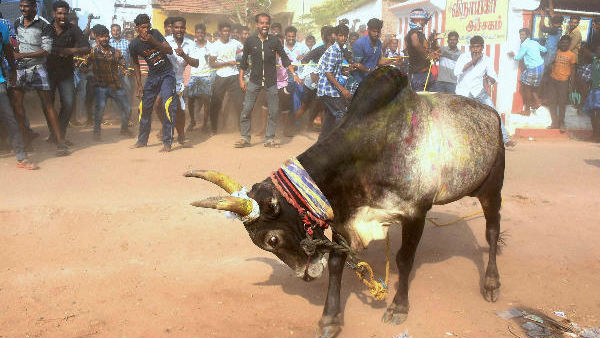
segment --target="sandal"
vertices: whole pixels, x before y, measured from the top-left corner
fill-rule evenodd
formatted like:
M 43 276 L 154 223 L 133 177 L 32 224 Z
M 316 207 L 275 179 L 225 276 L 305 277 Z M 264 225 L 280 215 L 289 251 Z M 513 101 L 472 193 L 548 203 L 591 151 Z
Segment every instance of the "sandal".
M 278 148 L 280 147 L 280 143 L 279 142 L 275 140 L 271 140 L 264 143 L 264 147 L 273 148 Z
M 241 148 L 250 147 L 251 145 L 252 144 L 248 141 L 244 139 L 240 139 L 240 140 L 234 143 L 234 147 L 237 148 Z
M 20 161 L 17 161 L 17 168 L 22 168 L 28 170 L 36 170 L 40 168 L 35 164 L 28 159 L 24 159 Z

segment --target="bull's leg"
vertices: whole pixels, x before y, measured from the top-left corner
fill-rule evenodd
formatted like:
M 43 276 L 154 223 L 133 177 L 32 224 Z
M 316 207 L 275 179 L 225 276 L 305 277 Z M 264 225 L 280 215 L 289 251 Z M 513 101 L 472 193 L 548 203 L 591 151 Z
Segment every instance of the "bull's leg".
M 490 247 L 489 252 L 489 258 L 488 265 L 486 270 L 483 293 L 485 299 L 490 302 L 494 302 L 498 299 L 500 291 L 500 286 L 499 275 L 496 263 L 496 258 L 499 234 L 500 230 L 500 218 L 501 196 L 500 190 L 480 196 L 478 196 L 483 209 L 486 221 L 486 239 Z
M 409 278 L 413 265 L 416 250 L 422 235 L 425 221 L 425 216 L 408 221 L 403 221 L 402 226 L 402 248 L 397 252 L 396 261 L 399 273 L 399 287 L 392 303 L 387 310 L 382 319 L 384 323 L 389 323 L 398 325 L 405 321 L 408 315 L 409 307 L 408 293 L 409 285 Z
M 318 337 L 328 338 L 335 337 L 341 330 L 343 324 L 340 301 L 340 294 L 342 275 L 346 258 L 346 254 L 331 252 L 329 256 L 328 264 L 329 268 L 329 283 L 327 296 L 323 312 L 317 332 Z

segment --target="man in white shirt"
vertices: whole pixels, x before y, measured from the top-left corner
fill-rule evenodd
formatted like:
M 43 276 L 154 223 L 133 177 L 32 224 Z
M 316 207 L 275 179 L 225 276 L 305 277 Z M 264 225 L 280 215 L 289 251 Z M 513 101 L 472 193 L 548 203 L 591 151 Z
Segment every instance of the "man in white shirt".
M 497 76 L 495 72 L 492 60 L 483 54 L 484 40 L 481 36 L 475 36 L 470 39 L 469 53 L 462 53 L 456 62 L 453 74 L 457 77 L 456 94 L 477 100 L 479 102 L 495 109 L 495 107 L 492 99 L 484 87 L 484 80 L 492 85 L 497 82 Z M 514 141 L 510 140 L 502 119 L 500 119 L 503 139 L 505 146 L 511 147 L 515 145 Z
M 233 101 L 234 107 L 236 112 L 241 111 L 243 94 L 238 79 L 239 71 L 237 65 L 236 56 L 239 51 L 243 50 L 243 45 L 238 41 L 234 39 L 230 39 L 231 26 L 228 22 L 219 23 L 219 31 L 220 37 L 209 47 L 209 66 L 216 69 L 216 77 L 213 86 L 213 95 L 211 101 L 210 116 L 212 133 L 216 135 L 218 124 L 218 116 L 226 92 L 229 92 L 229 99 Z
M 175 73 L 176 83 L 176 90 L 178 102 L 175 122 L 175 127 L 178 133 L 178 143 L 187 148 L 191 146 L 189 143 L 185 143 L 185 103 L 183 99 L 183 92 L 185 87 L 183 74 L 185 69 L 188 65 L 195 67 L 199 66 L 199 61 L 194 54 L 195 54 L 194 42 L 184 36 L 186 31 L 186 20 L 182 17 L 174 17 L 172 20 L 172 35 L 167 36 L 166 40 L 171 47 L 174 53 L 167 56 L 172 64 Z
M 285 39 L 284 50 L 295 67 L 298 73 L 303 73 L 303 68 L 299 64 L 301 63 L 304 57 L 310 50 L 305 44 L 296 40 L 297 30 L 294 26 L 288 26 L 285 30 Z M 296 113 L 300 106 L 303 89 L 302 85 L 295 82 L 291 78 L 287 80 L 290 85 L 287 89 L 291 89 L 293 96 L 293 112 Z
M 195 112 L 196 108 L 200 111 L 204 106 L 204 114 L 202 131 L 207 132 L 210 130 L 208 124 L 209 110 L 212 91 L 212 87 L 215 77 L 215 71 L 209 66 L 208 62 L 210 43 L 206 38 L 206 28 L 204 24 L 200 23 L 195 26 L 194 56 L 200 61 L 198 67 L 192 67 L 190 73 L 191 77 L 188 86 L 188 110 L 190 118 L 190 123 L 187 130 L 192 131 L 196 124 L 195 117 Z

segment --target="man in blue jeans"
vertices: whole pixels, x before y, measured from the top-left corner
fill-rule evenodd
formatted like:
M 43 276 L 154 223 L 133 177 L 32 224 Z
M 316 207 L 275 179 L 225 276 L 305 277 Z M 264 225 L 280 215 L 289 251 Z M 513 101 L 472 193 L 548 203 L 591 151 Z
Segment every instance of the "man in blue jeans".
M 276 60 L 277 55 L 281 58 L 282 64 L 293 77 L 297 84 L 301 82 L 283 47 L 281 42 L 276 36 L 268 35 L 272 17 L 265 13 L 259 13 L 255 18 L 258 34 L 248 37 L 244 44 L 243 53 L 238 80 L 241 89 L 246 93 L 240 118 L 241 138 L 233 147 L 242 148 L 250 146 L 250 132 L 251 126 L 250 115 L 261 87 L 266 90 L 268 107 L 269 110 L 264 147 L 277 147 L 279 143 L 275 142 L 275 132 L 277 121 L 277 115 L 279 111 L 279 101 L 277 85 Z M 250 80 L 247 86 L 244 81 L 244 73 L 250 66 L 249 58 L 251 62 Z
M 23 140 L 8 96 L 6 81 L 0 71 L 0 123 L 5 129 L 8 135 L 14 152 L 17 158 L 17 167 L 30 170 L 39 169 L 36 165 L 28 159 Z M 13 48 L 10 43 L 9 34 L 9 29 L 4 23 L 0 23 L 0 33 L 1 37 L 0 50 L 0 54 L 4 56 L 9 65 L 11 83 L 17 80 L 16 67 Z
M 174 128 L 178 101 L 176 95 L 176 80 L 173 67 L 167 56 L 173 53 L 172 48 L 159 31 L 152 28 L 149 16 L 145 14 L 139 14 L 134 21 L 138 35 L 130 44 L 130 53 L 135 72 L 137 87 L 137 97 L 141 99 L 139 118 L 140 125 L 138 139 L 133 148 L 145 147 L 148 141 L 151 125 L 151 117 L 156 98 L 159 94 L 162 102 L 160 109 L 163 114 L 164 121 L 163 126 L 163 147 L 159 152 L 170 152 L 173 140 Z M 142 87 L 141 72 L 138 56 L 144 58 L 149 68 L 147 79 Z
M 319 139 L 323 138 L 331 132 L 344 115 L 346 111 L 346 105 L 343 99 L 350 100 L 353 95 L 338 81 L 341 77 L 341 71 L 343 60 L 343 55 L 342 50 L 350 32 L 346 25 L 340 24 L 335 28 L 336 36 L 336 42 L 327 49 L 321 58 L 319 64 L 320 74 L 317 87 L 317 95 L 321 100 L 326 108 L 324 115 L 323 122 Z
M 92 67 L 96 85 L 94 89 L 95 93 L 94 126 L 94 141 L 100 141 L 102 117 L 108 97 L 111 97 L 118 104 L 122 116 L 121 131 L 121 135 L 130 137 L 132 135 L 128 129 L 128 125 L 130 114 L 130 108 L 129 99 L 127 93 L 122 86 L 121 78 L 121 74 L 129 75 L 123 56 L 120 50 L 116 49 L 109 44 L 109 31 L 104 25 L 95 25 L 92 29 L 96 37 L 97 44 L 85 58 L 80 67 L 83 71 L 87 71 L 91 65 Z
M 61 105 L 58 116 L 59 126 L 62 134 L 66 139 L 66 131 L 73 112 L 75 94 L 74 75 L 73 56 L 78 55 L 84 55 L 88 53 L 90 49 L 88 43 L 84 39 L 82 31 L 76 26 L 71 24 L 68 19 L 70 8 L 69 4 L 62 0 L 58 0 L 53 5 L 53 13 L 54 19 L 52 22 L 56 35 L 53 41 L 51 53 L 47 57 L 47 66 L 50 83 L 50 91 L 53 102 L 55 98 L 55 92 L 58 90 Z M 56 143 L 56 138 L 50 129 L 49 141 Z M 69 145 L 70 141 L 64 141 Z

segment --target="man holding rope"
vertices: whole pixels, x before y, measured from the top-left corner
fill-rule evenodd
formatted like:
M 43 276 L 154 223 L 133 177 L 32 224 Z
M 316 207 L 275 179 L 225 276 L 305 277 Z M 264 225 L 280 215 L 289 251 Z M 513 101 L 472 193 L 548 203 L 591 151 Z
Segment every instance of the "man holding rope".
M 424 26 L 427 24 L 431 17 L 424 9 L 418 8 L 411 11 L 409 25 L 410 29 L 405 38 L 409 60 L 410 83 L 413 91 L 425 91 L 433 86 L 435 81 L 430 73 L 431 67 L 431 60 L 436 57 L 429 49 L 428 42 L 423 31 Z

